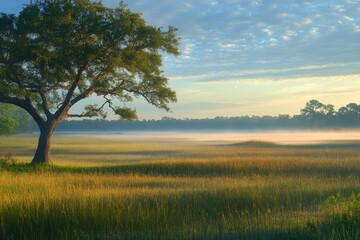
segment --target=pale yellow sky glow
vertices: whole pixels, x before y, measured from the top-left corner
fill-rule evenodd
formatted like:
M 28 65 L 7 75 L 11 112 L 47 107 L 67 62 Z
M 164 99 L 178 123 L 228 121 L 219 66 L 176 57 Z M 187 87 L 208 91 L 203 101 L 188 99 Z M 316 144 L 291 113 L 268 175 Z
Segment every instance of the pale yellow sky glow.
M 203 82 L 189 85 L 178 89 L 179 104 L 173 106 L 174 112 L 168 116 L 183 117 L 177 112 L 181 112 L 188 107 L 190 115 L 198 118 L 222 116 L 256 115 L 299 114 L 300 109 L 303 108 L 306 102 L 312 99 L 317 99 L 322 102 L 328 104 L 333 104 L 337 108 L 345 105 L 351 102 L 360 102 L 360 74 L 354 75 L 298 78 L 278 80 L 266 79 L 247 79 L 209 82 Z M 217 110 L 206 109 L 205 105 L 211 105 Z M 203 100 L 212 95 L 211 101 L 207 102 Z M 176 111 L 178 107 L 180 111 Z

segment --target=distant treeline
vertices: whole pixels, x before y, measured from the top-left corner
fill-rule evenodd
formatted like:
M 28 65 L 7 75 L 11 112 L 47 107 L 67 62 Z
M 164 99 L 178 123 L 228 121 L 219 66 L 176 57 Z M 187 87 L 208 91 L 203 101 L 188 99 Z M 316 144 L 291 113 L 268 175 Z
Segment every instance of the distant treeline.
M 336 111 L 333 105 L 329 104 L 324 104 L 316 100 L 312 100 L 305 104 L 304 108 L 300 110 L 300 114 L 291 116 L 283 114 L 276 116 L 250 116 L 228 117 L 216 117 L 212 119 L 177 119 L 168 117 L 164 117 L 160 120 L 123 121 L 115 120 L 110 121 L 97 119 L 98 120 L 65 121 L 58 127 L 58 131 L 74 132 L 83 131 L 112 131 L 116 132 L 127 131 L 143 131 L 176 130 L 249 130 L 294 129 L 339 129 L 360 128 L 360 104 L 352 103 L 340 108 Z
M 250 116 L 228 117 L 218 116 L 220 117 L 201 119 L 177 119 L 169 117 L 164 117 L 160 120 L 143 120 L 129 121 L 94 119 L 72 120 L 66 120 L 60 124 L 56 131 L 67 132 L 95 132 L 99 131 L 106 132 L 139 131 L 172 131 L 215 130 L 250 130 L 299 129 L 343 129 L 360 128 L 360 104 L 352 103 L 335 110 L 333 105 L 329 104 L 324 104 L 316 100 L 311 100 L 300 110 L 300 114 L 291 116 L 285 114 L 281 114 L 277 116 Z M 22 111 L 17 112 L 13 110 L 13 119 L 19 118 L 20 125 L 17 131 L 18 133 L 39 131 L 28 115 Z M 0 108 L 0 113 L 7 114 L 5 110 Z

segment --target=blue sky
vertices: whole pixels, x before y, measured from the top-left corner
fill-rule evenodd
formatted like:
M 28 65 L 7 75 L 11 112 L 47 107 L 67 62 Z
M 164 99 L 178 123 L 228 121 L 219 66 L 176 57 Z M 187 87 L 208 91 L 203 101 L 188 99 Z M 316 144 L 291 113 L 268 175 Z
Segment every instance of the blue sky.
M 140 12 L 149 24 L 161 27 L 173 26 L 179 29 L 178 34 L 181 39 L 181 53 L 180 57 L 164 56 L 163 72 L 170 80 L 169 84 L 178 94 L 178 103 L 171 105 L 172 113 L 160 111 L 140 100 L 130 106 L 136 107 L 140 119 L 156 119 L 166 116 L 181 118 L 201 118 L 221 116 L 293 114 L 297 114 L 308 100 L 317 99 L 324 103 L 333 103 L 337 108 L 350 102 L 360 102 L 360 0 L 305 0 L 225 0 L 221 1 L 205 0 L 184 0 L 180 1 L 166 0 L 137 0 L 126 2 L 133 11 Z M 26 1 L 20 0 L 0 0 L 0 12 L 19 12 Z M 107 7 L 116 7 L 119 1 L 102 0 Z

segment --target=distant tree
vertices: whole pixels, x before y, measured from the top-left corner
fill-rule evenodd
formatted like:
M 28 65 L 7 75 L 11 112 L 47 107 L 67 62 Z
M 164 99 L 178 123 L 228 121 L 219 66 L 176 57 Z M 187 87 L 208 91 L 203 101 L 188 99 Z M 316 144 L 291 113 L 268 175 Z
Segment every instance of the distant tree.
M 275 120 L 277 123 L 279 128 L 284 128 L 288 127 L 291 121 L 291 116 L 287 114 L 279 114 L 276 120 Z
M 32 130 L 33 122 L 27 112 L 22 109 L 15 106 L 16 105 L 6 104 L 0 103 L 0 134 L 7 135 L 13 134 L 19 132 L 28 132 Z
M 310 120 L 314 128 L 315 127 L 320 127 L 322 124 L 326 116 L 333 115 L 334 107 L 333 105 L 326 105 L 322 103 L 317 100 L 310 100 L 310 101 L 306 103 L 305 107 L 301 110 L 301 115 L 305 117 L 306 119 Z
M 287 121 L 291 119 L 291 116 L 287 114 L 279 114 L 278 117 L 279 120 Z
M 324 112 L 327 117 L 332 117 L 336 115 L 336 113 L 334 105 L 330 104 L 327 104 L 324 108 Z
M 160 119 L 163 121 L 177 120 L 175 119 L 177 118 L 172 117 L 165 116 Z
M 14 134 L 19 125 L 18 119 L 16 119 L 15 114 L 15 106 L 14 106 L 7 104 L 0 104 L 0 135 L 7 135 Z
M 53 133 L 60 122 L 68 117 L 107 117 L 103 107 L 107 106 L 123 119 L 136 119 L 136 111 L 125 106 L 118 107 L 115 102 L 124 103 L 132 101 L 134 97 L 142 97 L 149 103 L 161 109 L 169 110 L 168 104 L 176 101 L 175 92 L 170 89 L 167 84 L 168 79 L 164 76 L 160 69 L 162 62 L 162 53 L 178 55 L 178 41 L 175 28 L 170 27 L 166 30 L 147 25 L 139 13 L 133 13 L 121 2 L 118 8 L 112 9 L 104 7 L 100 1 L 96 2 L 89 0 L 35 0 L 30 4 L 25 6 L 18 16 L 4 13 L 0 14 L 0 102 L 16 105 L 29 113 L 40 129 L 40 135 L 37 150 L 31 163 L 46 163 L 50 161 L 50 146 Z M 103 97 L 103 103 L 99 105 L 87 105 L 82 113 L 70 113 L 70 109 L 84 99 L 94 95 Z
M 343 107 L 339 108 L 337 115 L 339 121 L 348 125 L 353 126 L 358 125 L 358 123 L 360 119 L 360 105 L 359 105 L 355 103 L 350 103 Z
M 337 111 L 336 113 L 334 105 L 330 104 L 327 104 L 324 108 L 325 117 L 324 119 L 324 123 L 327 127 L 334 126 L 336 119 Z

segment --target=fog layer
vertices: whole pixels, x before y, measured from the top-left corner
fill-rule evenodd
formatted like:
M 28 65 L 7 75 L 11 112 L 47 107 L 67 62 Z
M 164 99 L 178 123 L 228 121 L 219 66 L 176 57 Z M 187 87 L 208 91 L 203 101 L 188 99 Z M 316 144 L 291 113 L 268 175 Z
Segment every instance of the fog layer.
M 158 141 L 166 143 L 176 142 L 204 144 L 210 143 L 215 144 L 229 144 L 246 142 L 251 141 L 255 141 L 270 142 L 278 144 L 288 144 L 292 145 L 299 144 L 313 144 L 336 143 L 360 142 L 360 131 L 304 131 L 288 132 L 283 131 L 279 132 L 127 132 L 119 134 L 106 134 L 104 133 L 91 135 L 97 137 L 111 139 L 135 141 L 137 140 L 142 141 Z

